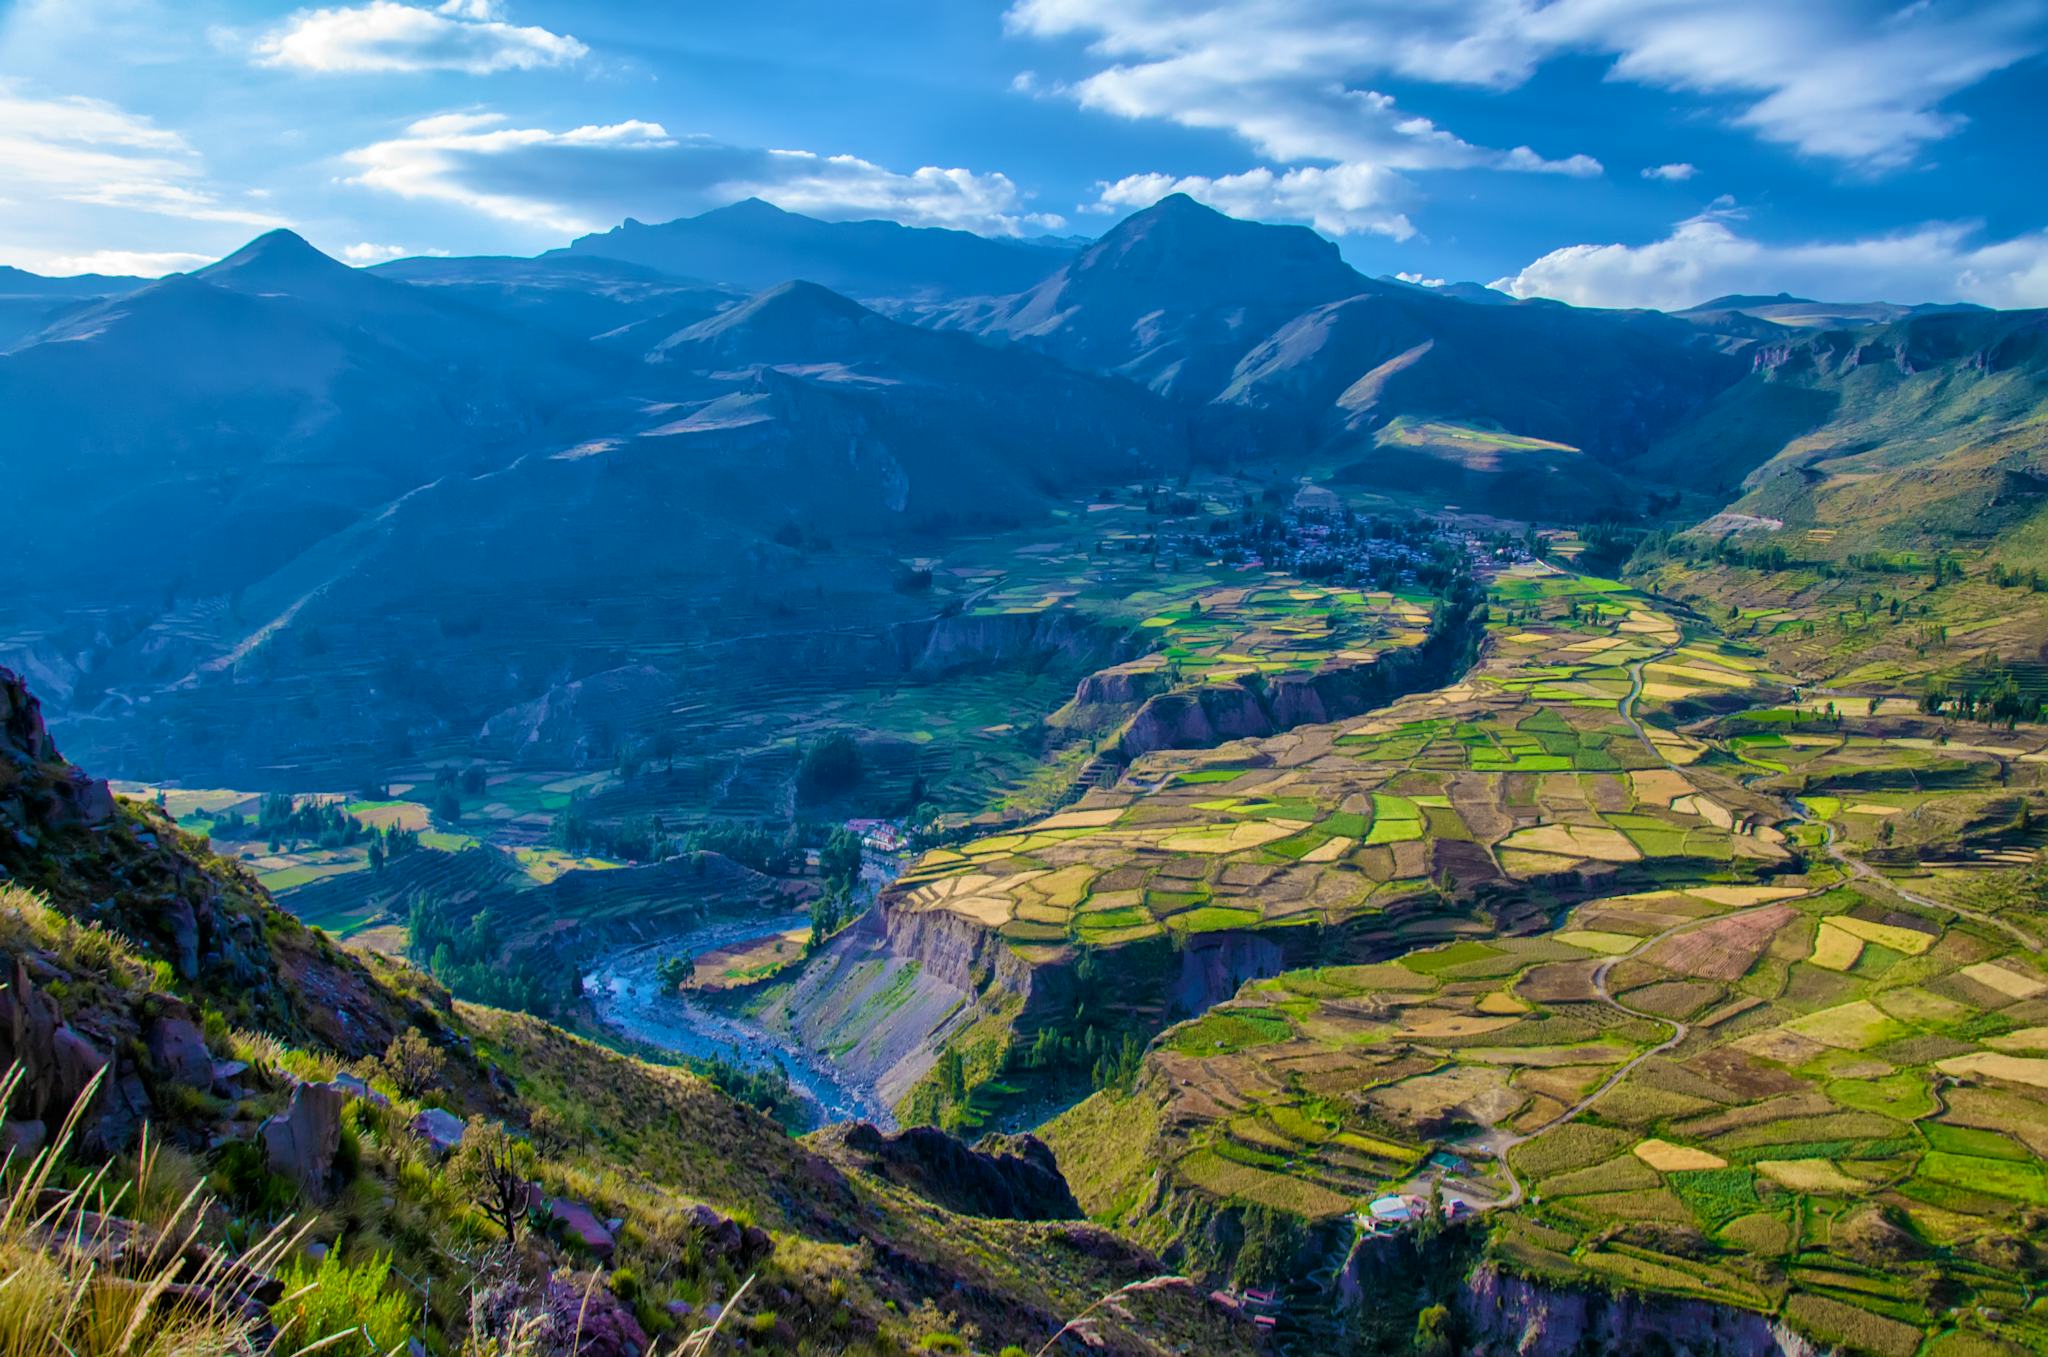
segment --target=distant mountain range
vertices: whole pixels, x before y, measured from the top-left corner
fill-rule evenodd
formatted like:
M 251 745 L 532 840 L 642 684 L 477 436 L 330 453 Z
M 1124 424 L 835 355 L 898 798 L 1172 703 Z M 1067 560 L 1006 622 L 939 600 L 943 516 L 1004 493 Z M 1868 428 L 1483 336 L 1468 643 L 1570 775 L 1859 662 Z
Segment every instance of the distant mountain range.
M 645 577 L 753 596 L 795 567 L 782 542 L 854 538 L 890 554 L 1048 515 L 1081 488 L 1175 476 L 1190 458 L 1288 480 L 1311 472 L 1442 505 L 1557 521 L 1641 517 L 1653 496 L 1705 516 L 1737 499 L 1755 515 L 1821 521 L 1900 476 L 1886 503 L 1857 509 L 1910 534 L 1895 505 L 1949 505 L 1948 518 L 2011 519 L 2038 476 L 2022 434 L 2042 409 L 2040 314 L 1725 296 L 1678 315 L 1594 310 L 1362 276 L 1310 230 L 1235 220 L 1175 194 L 1090 241 L 1005 241 L 889 223 L 823 223 L 751 202 L 654 228 L 633 223 L 537 258 L 420 258 L 349 269 L 281 230 L 204 269 L 155 281 L 0 274 L 1 474 L 25 512 L 10 523 L 14 560 L 31 564 L 0 607 L 0 659 L 122 720 L 96 693 L 188 687 L 260 659 L 289 673 L 294 635 L 358 634 L 367 666 L 463 660 L 463 632 L 400 643 L 390 620 L 419 598 L 515 615 L 537 597 L 629 599 Z M 505 674 L 584 670 L 544 618 L 492 660 Z
M 607 233 L 582 237 L 547 257 L 601 257 L 645 265 L 668 273 L 713 278 L 751 291 L 796 279 L 808 280 L 859 299 L 891 298 L 939 299 L 1010 292 L 1036 282 L 1072 252 L 1071 241 L 1052 239 L 994 239 L 959 230 L 909 227 L 886 221 L 822 222 L 752 198 L 696 216 L 652 226 L 630 219 Z

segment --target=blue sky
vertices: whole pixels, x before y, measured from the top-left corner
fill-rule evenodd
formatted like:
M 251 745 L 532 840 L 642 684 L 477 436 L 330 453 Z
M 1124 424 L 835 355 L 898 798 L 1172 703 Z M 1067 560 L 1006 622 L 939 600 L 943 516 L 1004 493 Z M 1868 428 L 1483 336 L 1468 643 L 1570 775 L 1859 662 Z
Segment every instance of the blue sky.
M 45 272 L 182 270 L 280 224 L 357 263 L 408 253 L 536 252 L 629 215 L 659 221 L 751 194 L 827 218 L 881 217 L 995 233 L 1095 233 L 1176 188 L 1237 215 L 1315 224 L 1364 272 L 1484 282 L 1586 304 L 1679 306 L 1730 290 L 2048 306 L 2048 192 L 2037 169 L 2048 107 L 2048 0 L 1093 0 L 606 3 L 602 0 L 373 0 L 308 8 L 228 0 L 0 0 L 0 261 Z

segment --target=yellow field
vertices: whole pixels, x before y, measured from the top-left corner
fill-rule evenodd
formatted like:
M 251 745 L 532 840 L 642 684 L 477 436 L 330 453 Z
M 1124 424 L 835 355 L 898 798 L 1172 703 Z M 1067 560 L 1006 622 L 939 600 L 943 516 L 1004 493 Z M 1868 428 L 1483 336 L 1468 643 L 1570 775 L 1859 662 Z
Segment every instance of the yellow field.
M 1863 940 L 1832 921 L 1823 921 L 1818 930 L 1810 960 L 1813 965 L 1844 973 L 1859 959 L 1864 945 Z
M 1719 1169 L 1727 1166 L 1726 1160 L 1703 1150 L 1675 1145 L 1659 1139 L 1648 1139 L 1637 1145 L 1633 1152 L 1639 1159 L 1661 1172 Z
M 1935 1066 L 1945 1073 L 1979 1075 L 2048 1089 L 2048 1059 L 2018 1057 L 2001 1053 L 1979 1052 L 1937 1061 Z
M 2048 992 L 2048 984 L 2025 974 L 1996 963 L 1986 962 L 1962 967 L 1959 973 L 2013 999 L 2028 999 Z
M 1784 1161 L 1759 1161 L 1755 1166 L 1758 1171 L 1770 1179 L 1796 1191 L 1845 1194 L 1858 1194 L 1868 1190 L 1869 1184 L 1845 1174 L 1829 1160 L 1816 1158 Z
M 1936 939 L 1934 935 L 1907 928 L 1881 924 L 1846 915 L 1832 917 L 1825 921 L 1824 928 L 1839 929 L 1863 940 L 1911 955 L 1918 955 L 1926 951 Z

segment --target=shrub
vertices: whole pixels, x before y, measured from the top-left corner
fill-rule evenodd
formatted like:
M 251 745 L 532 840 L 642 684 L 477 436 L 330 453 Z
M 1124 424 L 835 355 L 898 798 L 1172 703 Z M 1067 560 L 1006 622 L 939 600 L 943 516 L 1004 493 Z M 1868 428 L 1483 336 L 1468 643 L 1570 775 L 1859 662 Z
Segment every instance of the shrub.
M 271 1312 L 287 1339 L 299 1344 L 311 1337 L 356 1331 L 359 1341 L 334 1344 L 335 1353 L 383 1354 L 402 1346 L 412 1330 L 418 1312 L 409 1296 L 389 1287 L 390 1255 L 378 1255 L 354 1265 L 342 1262 L 338 1245 L 314 1267 L 296 1261 L 281 1276 L 286 1296 Z

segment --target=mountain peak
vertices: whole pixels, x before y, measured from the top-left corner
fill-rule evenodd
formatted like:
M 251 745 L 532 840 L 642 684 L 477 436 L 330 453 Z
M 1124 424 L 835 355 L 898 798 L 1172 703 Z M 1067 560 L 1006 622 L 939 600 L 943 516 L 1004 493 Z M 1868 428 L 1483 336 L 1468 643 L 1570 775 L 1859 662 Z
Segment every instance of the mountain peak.
M 286 228 L 278 228 L 257 237 L 232 254 L 195 272 L 195 276 L 226 285 L 270 285 L 329 278 L 350 272 L 348 267 L 321 252 L 296 233 Z
M 838 331 L 874 315 L 859 303 L 818 284 L 802 280 L 791 280 L 761 291 L 743 303 L 686 328 L 676 338 L 678 342 L 720 341 L 728 346 L 734 342 L 794 345 L 807 349 L 822 327 Z

